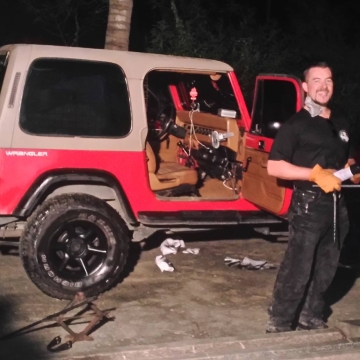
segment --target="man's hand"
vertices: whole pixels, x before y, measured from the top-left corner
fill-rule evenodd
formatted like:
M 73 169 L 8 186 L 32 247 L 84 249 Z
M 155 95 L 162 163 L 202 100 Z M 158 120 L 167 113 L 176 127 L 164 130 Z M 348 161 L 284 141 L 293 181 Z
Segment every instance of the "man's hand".
M 333 174 L 334 170 L 330 169 L 324 169 L 319 165 L 317 164 L 312 170 L 309 176 L 309 180 L 315 182 L 324 192 L 328 193 L 336 190 L 339 191 L 341 190 L 341 180 L 335 176 Z
M 360 174 L 357 174 L 350 178 L 350 179 L 354 184 L 356 184 L 356 185 L 360 183 Z
M 354 176 L 350 178 L 350 181 L 357 185 L 358 184 L 360 183 L 360 174 L 358 174 L 354 175 Z M 349 161 L 345 166 L 346 169 L 348 167 L 353 164 L 351 162 L 349 165 Z

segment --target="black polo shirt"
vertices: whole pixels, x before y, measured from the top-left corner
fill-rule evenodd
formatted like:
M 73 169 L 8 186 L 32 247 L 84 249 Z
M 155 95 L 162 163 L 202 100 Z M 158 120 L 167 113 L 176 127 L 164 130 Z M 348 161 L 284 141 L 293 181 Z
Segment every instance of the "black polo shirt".
M 346 119 L 331 112 L 330 119 L 326 119 L 320 116 L 311 117 L 309 112 L 303 108 L 281 126 L 276 137 L 269 156 L 269 160 L 283 160 L 297 166 L 312 168 L 317 164 L 324 168 L 339 169 L 343 168 L 347 162 L 348 158 L 353 156 L 353 150 L 350 150 L 350 143 L 349 139 L 350 127 Z M 301 181 L 297 180 L 293 183 L 302 188 L 307 188 L 311 187 L 311 183 L 307 181 Z

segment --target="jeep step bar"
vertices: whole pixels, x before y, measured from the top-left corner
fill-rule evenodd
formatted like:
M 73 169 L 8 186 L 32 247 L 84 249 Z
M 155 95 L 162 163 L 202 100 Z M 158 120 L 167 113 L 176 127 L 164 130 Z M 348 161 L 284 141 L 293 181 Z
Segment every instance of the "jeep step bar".
M 255 212 L 223 211 L 179 211 L 177 212 L 139 212 L 138 214 L 139 222 L 144 225 L 151 226 L 213 226 L 251 224 L 255 225 L 260 224 L 271 224 L 282 223 L 286 220 L 265 212 Z

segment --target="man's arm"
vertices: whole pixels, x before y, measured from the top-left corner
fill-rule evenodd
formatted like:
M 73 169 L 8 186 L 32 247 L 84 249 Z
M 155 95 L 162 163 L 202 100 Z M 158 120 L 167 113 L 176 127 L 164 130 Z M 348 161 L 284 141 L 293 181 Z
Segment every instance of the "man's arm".
M 340 191 L 341 187 L 341 180 L 333 175 L 334 169 L 323 169 L 318 163 L 313 169 L 296 166 L 283 160 L 269 160 L 267 170 L 268 168 L 268 174 L 282 179 L 289 180 L 308 180 L 316 183 L 321 189 L 327 193 L 335 190 Z
M 289 180 L 308 180 L 312 169 L 310 168 L 300 167 L 292 164 L 283 160 L 268 160 L 267 167 L 268 174 L 282 179 Z
M 312 169 L 294 165 L 292 163 L 292 159 L 298 143 L 299 141 L 298 137 L 299 131 L 298 126 L 292 121 L 284 123 L 280 128 L 275 139 L 269 155 L 269 158 L 267 164 L 267 170 L 268 174 L 281 179 L 288 180 L 308 180 Z

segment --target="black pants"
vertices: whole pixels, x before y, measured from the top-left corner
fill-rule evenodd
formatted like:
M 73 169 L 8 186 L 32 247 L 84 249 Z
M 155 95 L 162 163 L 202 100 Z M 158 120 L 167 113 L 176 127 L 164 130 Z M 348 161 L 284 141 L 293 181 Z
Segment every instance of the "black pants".
M 341 246 L 349 228 L 347 212 L 344 199 L 341 195 L 338 199 L 338 234 L 336 244 L 334 240 L 333 222 L 334 214 L 334 202 L 332 194 L 298 189 L 294 191 L 289 212 L 289 241 L 283 262 L 280 266 L 274 288 L 272 303 L 269 309 L 270 319 L 277 326 L 292 326 L 296 313 L 300 310 L 300 321 L 305 321 L 314 318 L 322 319 L 325 302 L 323 296 L 332 281 L 337 268 Z M 302 309 L 298 308 L 303 303 Z

